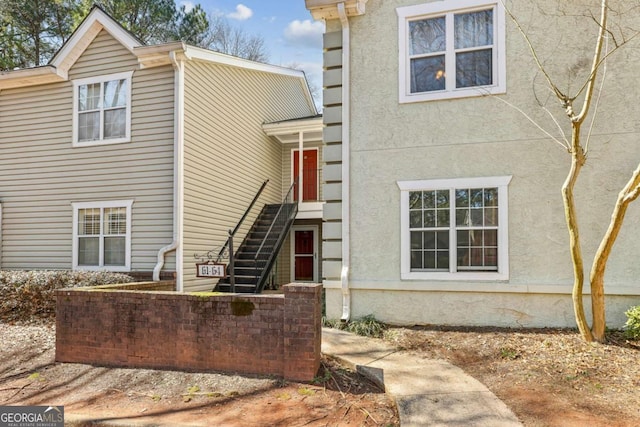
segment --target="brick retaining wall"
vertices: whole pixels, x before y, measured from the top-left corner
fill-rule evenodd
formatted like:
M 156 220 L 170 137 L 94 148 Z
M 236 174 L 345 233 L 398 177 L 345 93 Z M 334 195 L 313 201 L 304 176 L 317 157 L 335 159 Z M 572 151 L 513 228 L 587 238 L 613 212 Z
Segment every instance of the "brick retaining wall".
M 277 375 L 289 380 L 309 381 L 315 376 L 320 364 L 321 324 L 321 284 L 290 284 L 283 287 L 284 294 L 273 295 L 155 292 L 93 288 L 64 289 L 56 291 L 56 361 L 110 366 L 173 369 L 195 371 L 220 371 Z

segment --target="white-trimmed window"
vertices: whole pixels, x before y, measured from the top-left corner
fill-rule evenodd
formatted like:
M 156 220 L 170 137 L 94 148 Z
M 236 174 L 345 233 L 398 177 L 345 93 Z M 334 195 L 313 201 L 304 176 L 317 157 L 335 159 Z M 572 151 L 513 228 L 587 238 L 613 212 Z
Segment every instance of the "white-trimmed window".
M 111 75 L 74 80 L 73 138 L 73 146 L 85 146 L 101 144 L 108 144 L 129 142 L 131 131 L 131 80 L 133 71 Z
M 501 1 L 481 0 L 444 0 L 425 4 L 397 8 L 399 23 L 399 101 L 403 103 L 504 93 L 506 89 L 505 34 L 505 12 Z
M 121 201 L 89 202 L 72 203 L 73 209 L 73 269 L 84 270 L 130 271 L 131 261 L 131 211 L 133 200 L 125 200 Z
M 511 176 L 501 177 L 467 178 L 409 181 L 399 181 L 398 185 L 401 191 L 401 279 L 430 280 L 508 280 L 508 195 L 507 191 Z

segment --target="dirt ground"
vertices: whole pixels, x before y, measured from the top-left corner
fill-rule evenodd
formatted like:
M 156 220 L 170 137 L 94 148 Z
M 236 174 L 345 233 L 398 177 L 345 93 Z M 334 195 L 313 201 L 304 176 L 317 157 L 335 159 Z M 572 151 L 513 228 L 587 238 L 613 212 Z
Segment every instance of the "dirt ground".
M 293 383 L 271 378 L 252 378 L 244 376 L 133 369 L 110 369 L 77 364 L 54 364 L 55 333 L 52 324 L 36 326 L 12 326 L 0 323 L 0 405 L 41 404 L 65 405 L 66 413 L 86 414 L 94 419 L 144 421 L 168 426 L 181 422 L 199 425 L 252 426 L 398 426 L 399 422 L 394 403 L 375 386 L 334 360 L 323 358 L 323 368 L 314 384 Z M 483 383 L 508 405 L 527 427 L 639 427 L 640 421 L 640 343 L 626 341 L 619 332 L 610 333 L 608 344 L 589 344 L 582 341 L 575 331 L 550 329 L 536 330 L 503 330 L 492 328 L 393 328 L 387 331 L 385 339 L 404 350 L 428 358 L 444 359 L 460 367 Z
M 295 383 L 273 378 L 218 374 L 136 369 L 116 369 L 77 364 L 55 363 L 55 332 L 53 324 L 24 326 L 0 324 L 0 405 L 65 405 L 65 420 L 71 420 L 70 414 L 97 421 L 130 422 L 149 423 L 154 425 L 173 426 L 179 423 L 208 426 L 399 426 L 397 411 L 391 399 L 373 384 L 334 360 L 325 357 L 316 381 L 309 383 Z M 94 425 L 90 422 L 75 422 L 66 424 L 75 426 Z
M 582 341 L 576 331 L 551 329 L 533 330 L 503 330 L 492 328 L 400 328 L 387 331 L 387 339 L 402 348 L 427 358 L 445 359 L 461 368 L 484 384 L 508 405 L 525 426 L 600 427 L 640 427 L 640 342 L 627 342 L 619 331 L 610 333 L 607 344 L 590 344 Z

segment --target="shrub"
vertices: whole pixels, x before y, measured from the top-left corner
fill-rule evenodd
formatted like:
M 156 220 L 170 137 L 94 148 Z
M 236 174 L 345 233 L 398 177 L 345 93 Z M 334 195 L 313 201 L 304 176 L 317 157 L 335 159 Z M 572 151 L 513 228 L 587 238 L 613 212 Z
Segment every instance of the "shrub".
M 332 320 L 323 318 L 323 326 L 348 331 L 362 336 L 378 338 L 382 338 L 387 328 L 384 324 L 376 320 L 373 315 L 368 315 L 363 317 L 352 320 L 348 322 L 343 322 L 339 320 Z
M 626 338 L 636 340 L 640 339 L 640 306 L 634 306 L 625 312 L 627 319 L 625 326 L 624 334 Z
M 53 318 L 55 314 L 55 302 L 54 291 L 61 288 L 80 287 L 132 282 L 134 279 L 127 275 L 118 273 L 98 272 L 48 271 L 0 271 L 0 321 L 7 322 L 41 320 Z

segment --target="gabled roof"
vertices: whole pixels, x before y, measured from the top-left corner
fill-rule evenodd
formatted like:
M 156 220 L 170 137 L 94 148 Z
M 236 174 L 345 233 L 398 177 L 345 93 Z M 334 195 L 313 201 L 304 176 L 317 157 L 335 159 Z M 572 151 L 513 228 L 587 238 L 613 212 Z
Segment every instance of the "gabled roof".
M 15 88 L 67 81 L 69 71 L 102 29 L 106 31 L 117 40 L 130 52 L 137 57 L 141 68 L 148 68 L 171 64 L 175 58 L 186 60 L 194 59 L 251 70 L 300 78 L 306 83 L 305 75 L 303 71 L 248 60 L 217 52 L 188 45 L 181 41 L 155 45 L 145 45 L 116 21 L 100 7 L 94 6 L 90 12 L 66 42 L 46 66 L 9 71 L 0 71 L 0 89 Z M 305 92 L 308 101 L 315 111 L 315 106 L 307 85 Z
M 68 80 L 68 73 L 71 68 L 101 30 L 105 30 L 133 54 L 134 49 L 144 44 L 125 29 L 103 10 L 95 5 L 88 15 L 76 29 L 72 35 L 54 56 L 47 66 L 0 72 L 0 89 L 37 85 L 64 81 Z
M 90 12 L 76 29 L 72 35 L 50 61 L 49 64 L 57 69 L 67 73 L 101 30 L 105 30 L 128 50 L 133 54 L 136 47 L 143 46 L 142 42 L 112 18 L 111 16 L 98 6 L 93 6 Z

